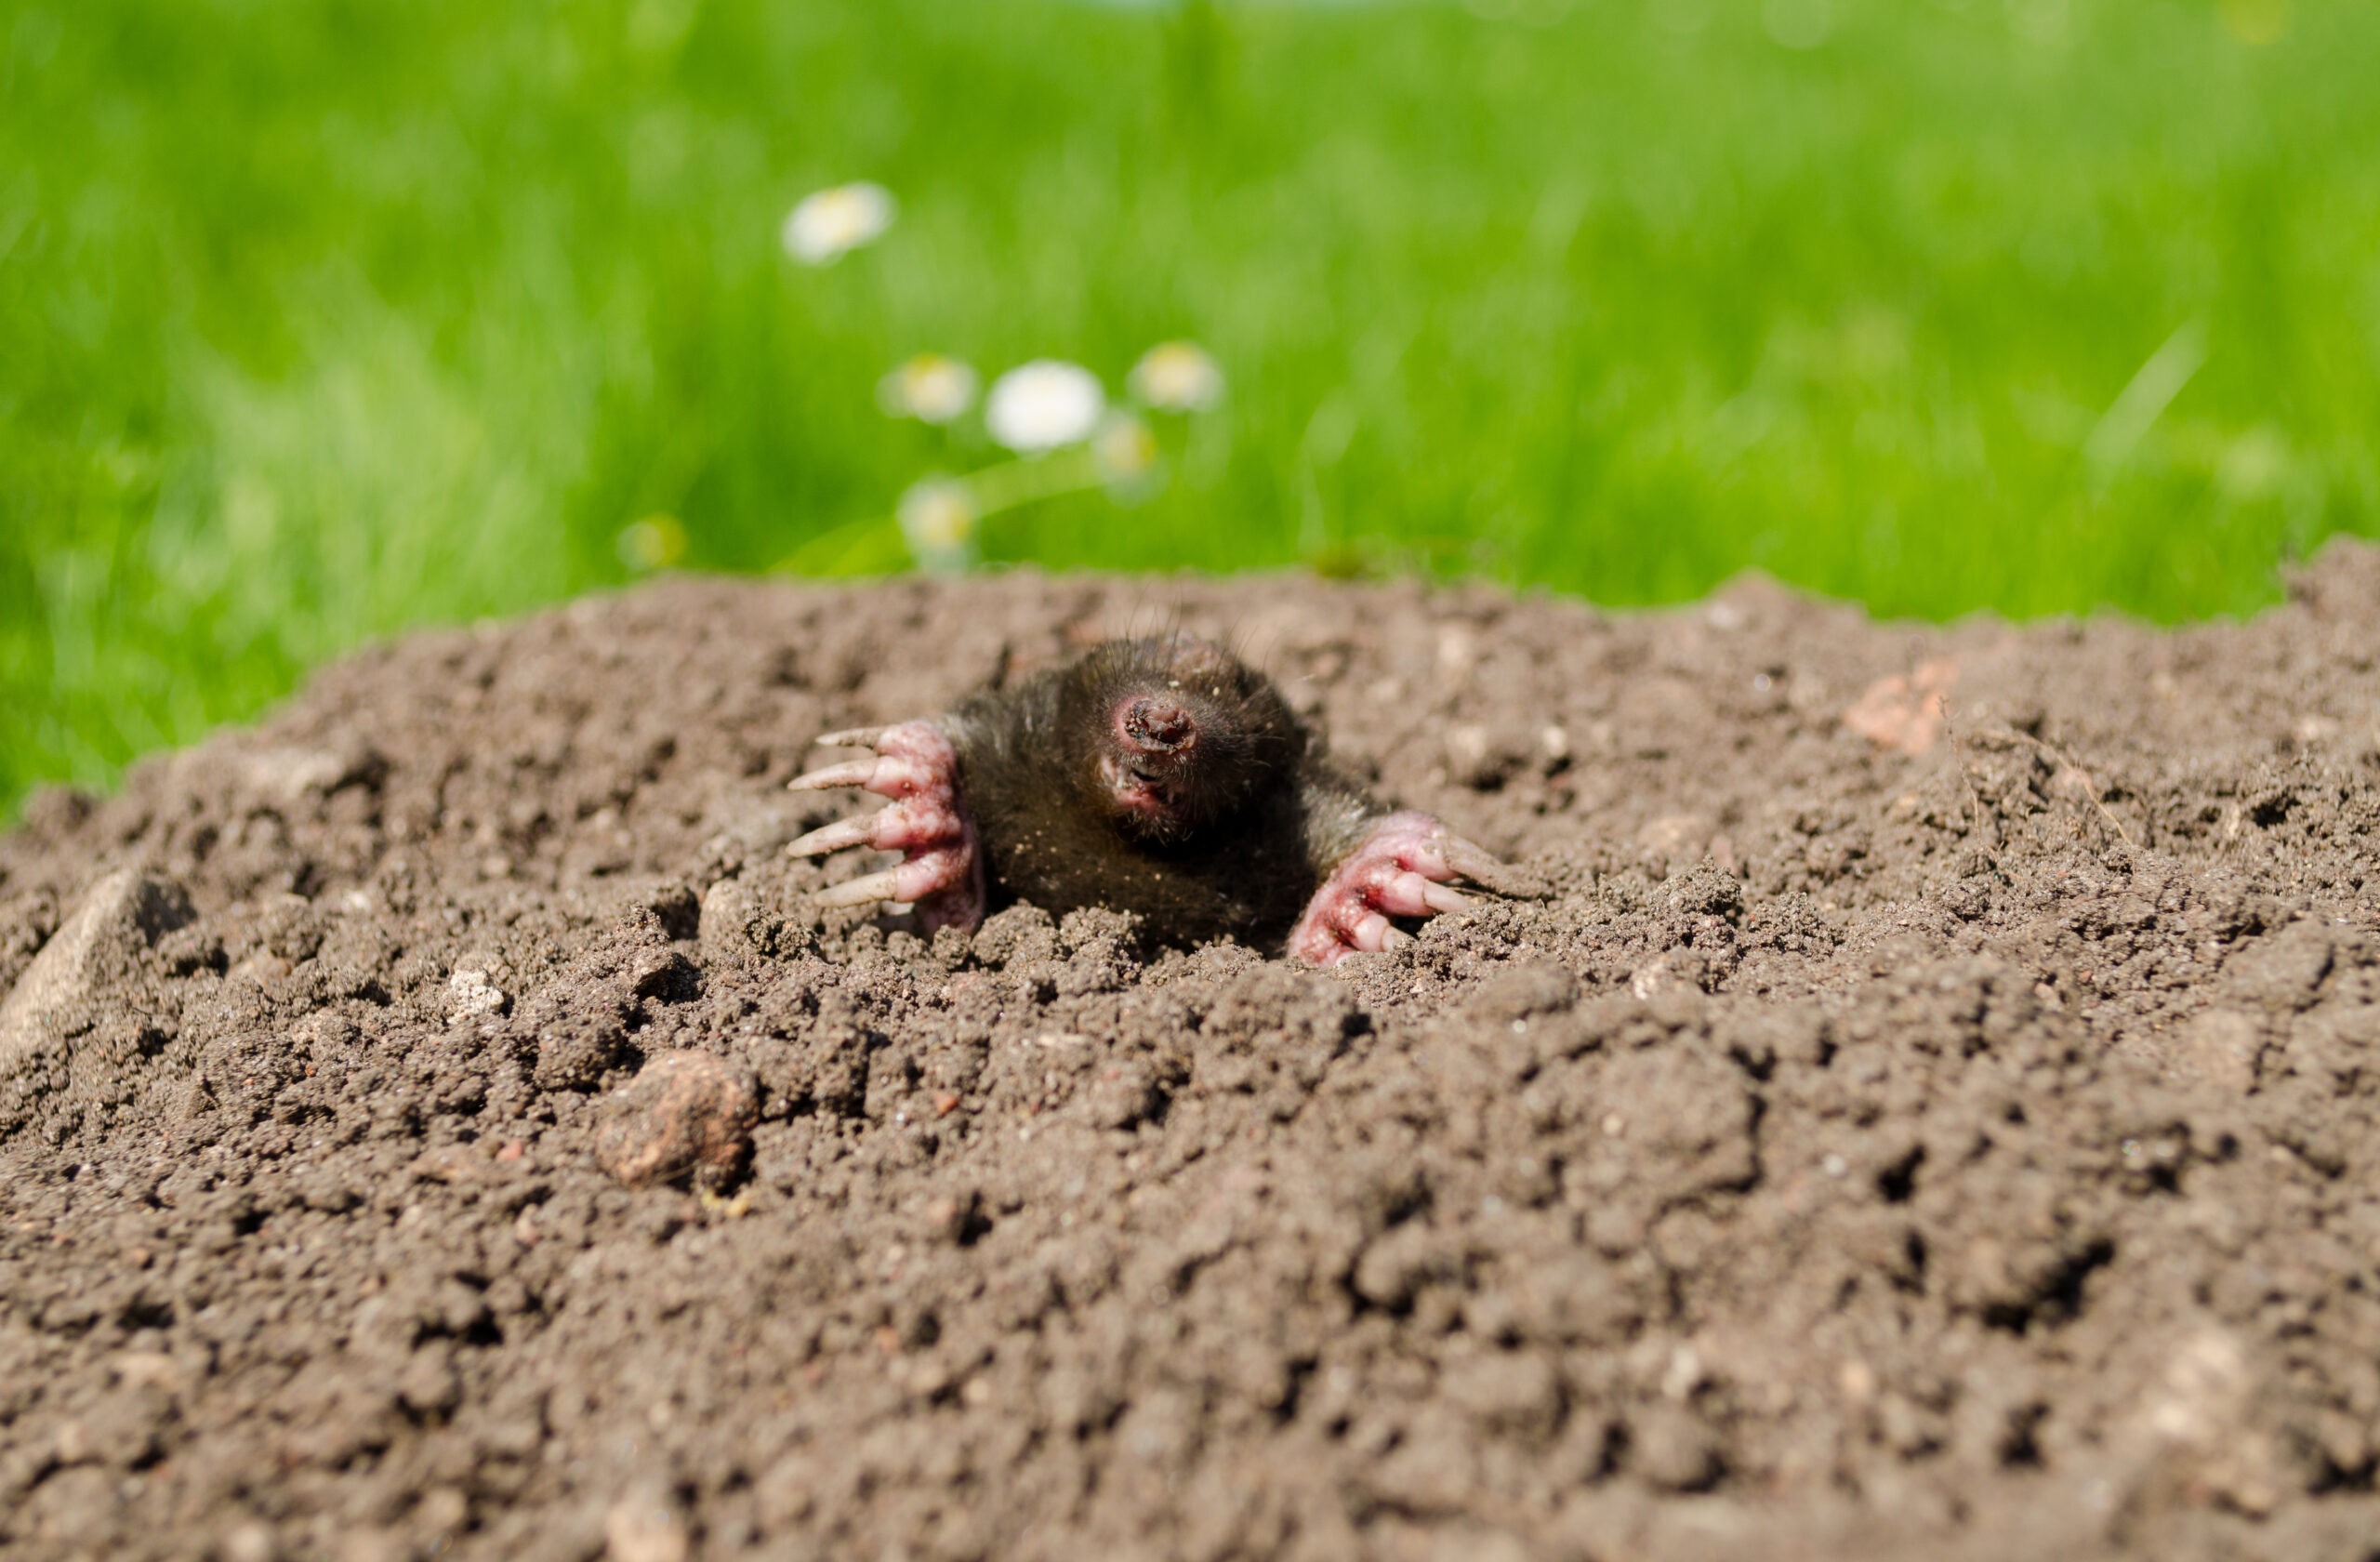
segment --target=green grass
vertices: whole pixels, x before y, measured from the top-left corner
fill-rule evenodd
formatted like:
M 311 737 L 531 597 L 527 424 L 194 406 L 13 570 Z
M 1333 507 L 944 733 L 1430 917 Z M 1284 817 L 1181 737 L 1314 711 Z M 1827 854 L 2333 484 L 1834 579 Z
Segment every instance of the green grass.
M 980 448 L 875 409 L 879 375 L 928 348 L 993 371 L 1040 354 L 1078 359 L 1115 383 L 1150 342 L 1187 335 L 1230 375 L 1228 402 L 1171 441 L 1171 482 L 1130 507 L 1091 493 L 1022 506 L 986 523 L 987 557 L 1113 566 L 1433 568 L 1643 603 L 1686 597 L 1750 564 L 1894 614 L 2052 613 L 2111 604 L 2165 619 L 2247 610 L 2275 594 L 2273 565 L 2334 531 L 2380 531 L 2380 7 L 2360 0 L 1586 0 L 1542 27 L 1448 6 L 1082 7 L 1043 0 L 53 0 L 7 4 L 0 33 L 0 809 L 48 777 L 102 786 L 130 755 L 254 712 L 323 656 L 415 624 L 516 610 L 628 576 L 615 539 L 640 516 L 678 517 L 694 568 L 878 569 L 900 561 L 892 503 L 922 472 L 987 460 Z M 854 177 L 895 190 L 903 215 L 882 242 L 820 271 L 788 261 L 776 229 L 801 192 Z

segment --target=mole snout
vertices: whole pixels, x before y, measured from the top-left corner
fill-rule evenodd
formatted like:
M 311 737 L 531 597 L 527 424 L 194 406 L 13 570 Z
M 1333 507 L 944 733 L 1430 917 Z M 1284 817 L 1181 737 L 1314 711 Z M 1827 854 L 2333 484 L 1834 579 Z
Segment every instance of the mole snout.
M 1172 755 L 1189 749 L 1197 741 L 1197 724 L 1190 710 L 1176 702 L 1144 695 L 1129 701 L 1118 712 L 1117 727 L 1126 748 L 1144 753 Z

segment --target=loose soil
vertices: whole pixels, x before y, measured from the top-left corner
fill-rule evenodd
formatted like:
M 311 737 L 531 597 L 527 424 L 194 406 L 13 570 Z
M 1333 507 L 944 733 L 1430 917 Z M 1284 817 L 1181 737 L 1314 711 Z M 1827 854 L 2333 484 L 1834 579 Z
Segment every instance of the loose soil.
M 681 580 L 350 658 L 263 723 L 139 767 L 116 798 L 39 797 L 0 862 L 0 1547 L 11 1557 L 2273 1557 L 2380 1556 L 2380 552 L 2334 546 L 2257 620 L 2161 633 L 2126 621 L 1889 625 L 1753 580 L 1682 611 L 1628 616 L 1482 589 L 1011 576 L 837 589 Z M 1103 635 L 1162 625 L 1227 636 L 1267 668 L 1387 800 L 1436 812 L 1547 887 L 1429 923 L 1411 946 L 1316 973 L 1232 945 L 1172 949 L 1119 916 L 1012 908 L 970 937 L 804 904 L 807 892 L 871 865 L 787 860 L 782 844 L 851 804 L 784 790 L 821 731 L 928 713 Z

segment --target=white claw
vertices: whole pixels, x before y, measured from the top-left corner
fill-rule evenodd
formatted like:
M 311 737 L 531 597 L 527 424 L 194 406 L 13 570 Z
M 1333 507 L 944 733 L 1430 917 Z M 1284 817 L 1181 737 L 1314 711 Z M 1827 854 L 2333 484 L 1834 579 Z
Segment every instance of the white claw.
M 898 868 L 888 868 L 822 890 L 812 897 L 813 904 L 826 907 L 853 907 L 897 897 Z
M 824 768 L 797 777 L 787 785 L 788 790 L 822 790 L 835 788 L 864 785 L 875 775 L 878 761 L 861 759 Z
M 1381 951 L 1394 951 L 1414 942 L 1413 936 L 1392 926 L 1381 933 L 1380 947 Z
M 888 729 L 884 727 L 869 727 L 845 730 L 821 735 L 815 741 L 816 747 L 852 747 L 874 748 Z
M 796 857 L 820 855 L 850 846 L 870 842 L 879 815 L 866 815 L 836 821 L 802 836 L 787 845 L 784 854 Z
M 1467 908 L 1473 903 L 1469 897 L 1442 884 L 1429 883 L 1421 891 L 1423 899 L 1433 912 L 1447 913 Z

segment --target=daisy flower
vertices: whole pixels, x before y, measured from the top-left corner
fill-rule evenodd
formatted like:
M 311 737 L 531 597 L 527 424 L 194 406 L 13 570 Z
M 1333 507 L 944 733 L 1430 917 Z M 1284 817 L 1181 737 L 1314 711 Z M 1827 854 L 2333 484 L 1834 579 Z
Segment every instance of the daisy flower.
M 621 561 L 634 570 L 644 572 L 668 567 L 684 555 L 687 539 L 681 522 L 669 514 L 654 514 L 637 521 L 623 528 L 615 541 Z
M 1091 442 L 1091 453 L 1103 479 L 1112 484 L 1130 484 L 1152 472 L 1157 463 L 1159 450 L 1155 436 L 1143 419 L 1129 414 L 1116 414 L 1104 420 Z
M 823 266 L 880 236 L 892 224 L 897 209 L 894 198 L 884 187 L 866 180 L 817 191 L 797 204 L 783 224 L 782 241 L 789 256 L 809 265 Z
M 922 479 L 908 489 L 897 503 L 896 518 L 906 544 L 921 567 L 936 572 L 962 572 L 972 562 L 979 513 L 973 496 L 964 482 L 937 475 Z
M 1219 400 L 1225 387 L 1222 372 L 1210 355 L 1196 344 L 1185 340 L 1162 342 L 1144 354 L 1130 372 L 1128 384 L 1133 394 L 1152 408 L 1166 411 L 1193 411 L 1205 409 Z
M 930 424 L 946 424 L 963 415 L 973 404 L 978 384 L 977 373 L 964 362 L 932 352 L 914 355 L 878 384 L 879 406 L 890 417 L 912 417 Z
M 1085 441 L 1095 430 L 1105 408 L 1104 391 L 1096 377 L 1079 365 L 1054 360 L 1036 360 L 1006 372 L 993 384 L 985 404 L 985 424 L 991 435 L 999 443 L 1021 454 L 1038 454 Z

